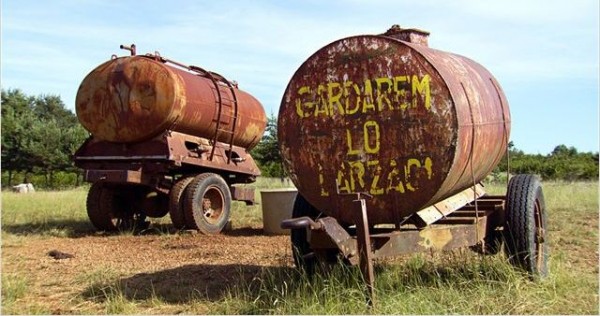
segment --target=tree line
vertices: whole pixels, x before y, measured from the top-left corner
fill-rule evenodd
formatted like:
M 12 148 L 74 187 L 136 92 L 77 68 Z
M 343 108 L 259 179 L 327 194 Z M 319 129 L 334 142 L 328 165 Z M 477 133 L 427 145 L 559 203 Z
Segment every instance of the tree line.
M 552 152 L 546 155 L 538 154 L 528 154 L 516 148 L 511 140 L 508 145 L 507 153 L 492 173 L 491 180 L 499 179 L 508 171 L 512 174 L 537 174 L 544 180 L 562 180 L 567 181 L 598 180 L 599 174 L 599 152 L 580 152 L 574 147 L 563 145 L 556 146 Z M 272 113 L 268 120 L 266 129 L 261 141 L 251 153 L 261 169 L 263 176 L 272 177 L 286 177 L 278 147 L 277 128 L 277 119 Z
M 15 180 L 21 182 L 33 182 L 37 186 L 51 188 L 68 185 L 78 185 L 80 181 L 80 172 L 73 164 L 70 158 L 73 153 L 83 142 L 87 138 L 88 134 L 78 122 L 76 115 L 67 109 L 59 96 L 51 95 L 30 96 L 17 89 L 1 89 L 1 154 L 2 186 L 11 186 Z
M 580 152 L 574 147 L 568 147 L 562 144 L 555 147 L 552 152 L 546 155 L 538 154 L 528 154 L 516 148 L 511 140 L 508 147 L 508 154 L 504 156 L 501 162 L 494 171 L 494 174 L 505 173 L 508 171 L 512 174 L 536 174 L 541 176 L 545 180 L 562 180 L 567 181 L 590 180 L 598 180 L 599 172 L 599 156 L 598 152 Z
M 38 187 L 55 188 L 80 185 L 81 171 L 73 165 L 71 156 L 90 134 L 80 125 L 75 114 L 66 108 L 60 97 L 55 95 L 30 96 L 17 89 L 7 90 L 1 89 L 1 156 L 2 186 L 9 186 L 19 182 L 32 182 Z M 589 180 L 597 180 L 599 172 L 599 159 L 598 152 L 579 152 L 576 148 L 558 144 L 550 154 L 529 154 L 517 149 L 511 141 L 506 155 L 491 175 L 495 178 L 508 171 L 512 174 L 527 173 L 538 174 L 545 180 L 564 180 L 568 181 Z M 267 127 L 261 141 L 251 152 L 262 172 L 264 177 L 286 177 L 278 147 L 277 119 L 272 113 L 267 122 Z

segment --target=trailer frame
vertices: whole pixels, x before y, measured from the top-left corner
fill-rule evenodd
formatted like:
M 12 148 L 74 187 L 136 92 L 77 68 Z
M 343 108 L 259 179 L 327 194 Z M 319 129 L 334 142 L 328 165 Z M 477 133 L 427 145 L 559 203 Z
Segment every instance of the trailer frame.
M 536 246 L 536 253 L 522 253 L 522 249 L 517 249 L 513 246 L 506 246 L 512 263 L 525 269 L 534 277 L 544 277 L 547 273 L 547 252 L 544 203 L 538 179 L 530 175 L 518 175 L 509 182 L 507 195 L 489 195 L 484 192 L 482 184 L 478 184 L 408 217 L 401 223 L 389 225 L 369 225 L 366 198 L 373 198 L 369 194 L 359 193 L 348 197 L 353 199 L 353 208 L 351 212 L 356 216 L 353 225 L 349 227 L 330 216 L 312 218 L 307 215 L 286 220 L 281 223 L 281 228 L 311 231 L 305 235 L 312 252 L 294 253 L 302 258 L 315 257 L 320 264 L 326 262 L 331 251 L 338 251 L 341 258 L 353 265 L 358 265 L 364 278 L 368 304 L 372 306 L 375 300 L 374 286 L 375 282 L 373 263 L 375 259 L 426 251 L 442 251 L 470 246 L 474 250 L 483 254 L 494 254 L 498 252 L 504 239 L 508 244 L 523 240 L 529 241 L 531 236 L 511 236 L 513 232 L 507 222 L 514 212 L 508 211 L 509 199 L 532 200 L 533 204 L 522 205 L 528 209 L 533 206 L 533 242 Z M 527 257 L 536 255 L 536 266 L 527 265 Z M 520 190 L 514 189 L 521 183 Z M 523 223 L 530 223 L 524 218 Z

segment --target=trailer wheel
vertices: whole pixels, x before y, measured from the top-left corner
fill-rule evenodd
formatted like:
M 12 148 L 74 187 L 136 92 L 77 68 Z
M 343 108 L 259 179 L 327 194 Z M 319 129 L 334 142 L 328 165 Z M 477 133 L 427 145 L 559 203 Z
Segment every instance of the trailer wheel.
M 184 195 L 185 191 L 188 186 L 194 179 L 194 177 L 184 177 L 176 182 L 175 184 L 171 189 L 169 195 L 169 213 L 174 227 L 178 229 L 183 229 L 186 225 L 186 221 L 184 213 Z
M 96 182 L 91 187 L 86 200 L 86 205 L 88 216 L 92 224 L 99 230 L 108 231 L 129 230 L 133 228 L 134 224 L 134 213 L 129 211 L 126 207 L 126 203 L 118 193 L 118 188 L 110 186 L 103 182 Z
M 509 182 L 507 193 L 506 222 L 505 225 L 506 250 L 510 261 L 513 265 L 523 268 L 534 277 L 545 277 L 548 273 L 548 246 L 546 238 L 546 225 L 547 221 L 546 217 L 545 204 L 541 183 L 537 177 L 533 175 L 515 175 Z
M 229 220 L 231 200 L 231 194 L 228 186 L 221 176 L 213 173 L 204 173 L 195 177 L 188 186 L 185 192 L 184 213 L 186 224 L 189 228 L 196 229 L 205 234 L 217 234 L 223 229 Z

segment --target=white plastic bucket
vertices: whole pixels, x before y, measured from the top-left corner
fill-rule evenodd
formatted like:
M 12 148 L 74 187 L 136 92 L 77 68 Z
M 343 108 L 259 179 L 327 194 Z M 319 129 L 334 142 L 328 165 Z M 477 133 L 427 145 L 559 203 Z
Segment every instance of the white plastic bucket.
M 293 206 L 297 193 L 297 189 L 293 188 L 288 188 L 284 189 L 277 189 L 261 190 L 261 198 L 263 221 L 263 229 L 265 234 L 270 235 L 289 235 L 291 230 L 285 229 L 281 229 L 280 225 L 283 220 L 291 218 Z

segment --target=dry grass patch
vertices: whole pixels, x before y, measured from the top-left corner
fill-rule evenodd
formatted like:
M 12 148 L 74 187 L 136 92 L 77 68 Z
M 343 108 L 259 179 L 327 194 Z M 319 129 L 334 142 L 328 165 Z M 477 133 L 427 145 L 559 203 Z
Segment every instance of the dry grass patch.
M 257 206 L 248 208 L 236 202 L 232 214 L 233 230 L 217 236 L 174 233 L 168 218 L 153 222 L 154 230 L 144 235 L 96 233 L 88 222 L 85 210 L 86 189 L 57 192 L 37 192 L 31 195 L 2 193 L 2 314 L 198 314 L 215 313 L 238 314 L 348 314 L 363 313 L 408 314 L 598 314 L 598 183 L 551 183 L 543 183 L 548 210 L 551 248 L 549 279 L 536 283 L 508 264 L 503 256 L 480 257 L 467 250 L 438 254 L 416 254 L 376 264 L 377 306 L 372 311 L 365 308 L 361 277 L 356 268 L 338 267 L 330 273 L 311 279 L 292 268 L 288 236 L 262 236 L 261 208 Z M 47 255 L 54 249 L 75 255 L 72 259 L 56 260 Z M 272 182 L 258 183 L 259 187 L 271 188 L 287 186 L 276 180 Z M 503 185 L 489 185 L 488 192 L 504 193 Z

